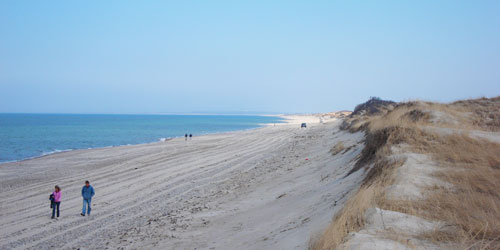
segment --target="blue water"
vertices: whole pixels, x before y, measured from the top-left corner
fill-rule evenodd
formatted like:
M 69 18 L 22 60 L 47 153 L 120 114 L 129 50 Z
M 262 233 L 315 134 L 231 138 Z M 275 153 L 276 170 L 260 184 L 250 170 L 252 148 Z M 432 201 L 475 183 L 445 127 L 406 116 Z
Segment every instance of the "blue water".
M 266 123 L 278 123 L 283 121 L 280 117 L 258 116 L 226 115 L 101 115 L 59 114 L 0 114 L 0 162 L 5 162 L 21 160 L 67 150 L 82 149 L 154 142 L 164 138 L 182 137 L 186 133 L 191 133 L 195 136 L 205 134 L 250 129 L 259 127 Z

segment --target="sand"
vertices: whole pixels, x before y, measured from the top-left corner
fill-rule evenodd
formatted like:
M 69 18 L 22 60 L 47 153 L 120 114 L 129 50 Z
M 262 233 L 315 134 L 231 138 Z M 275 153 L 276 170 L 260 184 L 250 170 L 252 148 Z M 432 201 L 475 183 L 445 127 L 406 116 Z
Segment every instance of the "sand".
M 47 249 L 51 248 L 118 249 L 306 249 L 311 235 L 325 228 L 352 192 L 358 188 L 363 176 L 362 170 L 345 178 L 362 148 L 363 134 L 339 131 L 340 119 L 320 119 L 316 116 L 292 116 L 289 124 L 272 125 L 252 130 L 201 136 L 186 141 L 182 138 L 157 143 L 65 152 L 25 161 L 0 165 L 0 249 Z M 81 188 L 87 178 L 96 189 L 91 216 L 80 217 L 82 203 Z M 61 218 L 51 220 L 48 197 L 56 183 L 62 187 Z M 347 146 L 354 145 L 349 151 L 333 156 L 328 150 L 340 140 Z M 308 121 L 308 129 L 300 129 L 299 122 Z
M 347 250 L 384 250 L 407 249 L 431 250 L 444 249 L 455 249 L 446 247 L 421 239 L 420 235 L 426 233 L 432 233 L 439 229 L 448 226 L 444 223 L 435 221 L 431 221 L 404 213 L 382 209 L 378 207 L 369 208 L 365 215 L 365 224 L 359 231 L 350 233 L 342 244 L 337 248 Z M 392 154 L 389 159 L 395 159 L 404 160 L 403 164 L 395 170 L 394 183 L 385 188 L 385 197 L 390 201 L 404 201 L 409 200 L 418 201 L 424 199 L 429 189 L 433 187 L 451 187 L 448 183 L 444 182 L 437 178 L 434 174 L 439 168 L 438 164 L 431 159 L 428 155 L 415 153 L 410 150 L 408 146 L 402 145 L 391 147 Z

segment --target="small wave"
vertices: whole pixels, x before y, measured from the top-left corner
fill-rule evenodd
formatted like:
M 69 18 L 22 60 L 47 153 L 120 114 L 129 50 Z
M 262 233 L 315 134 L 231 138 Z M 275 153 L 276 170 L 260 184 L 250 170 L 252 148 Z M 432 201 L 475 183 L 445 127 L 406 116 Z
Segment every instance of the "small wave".
M 40 156 L 32 157 L 33 158 L 41 157 L 44 156 L 58 153 L 71 151 L 74 149 L 67 149 L 63 150 L 55 149 L 55 150 L 47 152 L 43 152 Z

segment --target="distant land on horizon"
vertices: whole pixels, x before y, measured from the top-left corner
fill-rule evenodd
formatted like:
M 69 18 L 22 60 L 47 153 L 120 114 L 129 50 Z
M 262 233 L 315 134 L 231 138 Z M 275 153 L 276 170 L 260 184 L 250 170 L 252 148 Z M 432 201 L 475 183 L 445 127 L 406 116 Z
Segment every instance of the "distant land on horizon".
M 96 113 L 92 112 L 86 113 L 87 112 L 80 113 L 76 112 L 72 113 L 46 112 L 0 112 L 0 114 L 37 114 L 44 115 L 42 114 L 71 115 L 285 115 L 308 114 L 319 114 L 325 112 L 313 112 L 303 113 L 299 112 L 295 113 L 285 112 L 271 112 L 249 111 L 221 111 L 217 112 L 203 111 L 197 111 L 195 112 L 155 112 L 133 113 Z M 349 110 L 342 110 L 340 111 L 330 111 L 333 112 L 343 112 Z

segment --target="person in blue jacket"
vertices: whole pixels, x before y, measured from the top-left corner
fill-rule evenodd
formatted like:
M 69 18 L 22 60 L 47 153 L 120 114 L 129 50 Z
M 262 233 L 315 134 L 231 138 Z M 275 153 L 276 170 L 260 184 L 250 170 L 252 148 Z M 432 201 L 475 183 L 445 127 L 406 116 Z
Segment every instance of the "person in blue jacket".
M 86 179 L 85 184 L 82 188 L 83 206 L 81 215 L 84 216 L 85 216 L 87 206 L 88 207 L 87 212 L 88 215 L 90 215 L 91 209 L 91 200 L 92 198 L 95 194 L 94 188 L 91 186 L 88 180 L 87 181 Z

